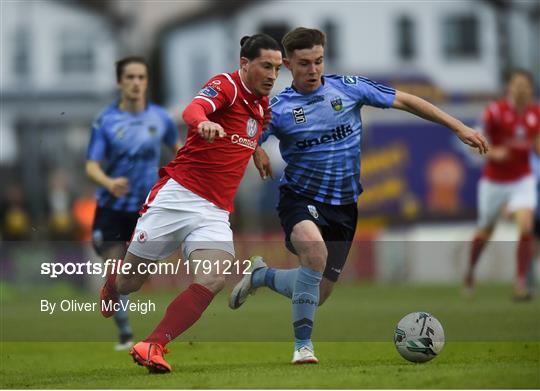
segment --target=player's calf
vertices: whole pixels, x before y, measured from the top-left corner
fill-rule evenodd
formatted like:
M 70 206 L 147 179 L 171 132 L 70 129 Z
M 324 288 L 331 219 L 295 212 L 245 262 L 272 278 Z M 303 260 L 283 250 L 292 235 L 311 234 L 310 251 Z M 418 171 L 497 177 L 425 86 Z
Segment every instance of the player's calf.
M 128 251 L 124 261 L 126 273 L 119 273 L 116 279 L 116 289 L 121 294 L 126 295 L 139 290 L 146 280 L 149 274 L 143 273 L 148 269 L 145 267 L 141 267 L 141 265 L 145 266 L 155 261 L 136 256 Z

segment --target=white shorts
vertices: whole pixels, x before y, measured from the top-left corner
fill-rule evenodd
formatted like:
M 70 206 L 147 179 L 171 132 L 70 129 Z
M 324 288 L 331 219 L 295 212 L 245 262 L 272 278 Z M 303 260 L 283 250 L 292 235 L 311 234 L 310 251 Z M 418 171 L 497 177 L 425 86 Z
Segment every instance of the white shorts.
M 209 201 L 195 194 L 181 185 L 173 179 L 169 179 L 156 193 L 153 188 L 147 199 L 148 208 L 138 220 L 128 251 L 137 256 L 150 260 L 163 260 L 169 256 L 182 245 L 183 254 L 187 259 L 194 250 L 223 250 L 234 256 L 233 236 L 229 221 L 229 212 L 218 207 Z
M 505 205 L 508 212 L 514 212 L 521 209 L 535 209 L 537 202 L 537 192 L 535 179 L 533 175 L 529 175 L 516 181 L 506 183 L 496 182 L 483 178 L 479 181 L 478 196 L 478 224 L 480 228 L 485 228 L 494 224 Z

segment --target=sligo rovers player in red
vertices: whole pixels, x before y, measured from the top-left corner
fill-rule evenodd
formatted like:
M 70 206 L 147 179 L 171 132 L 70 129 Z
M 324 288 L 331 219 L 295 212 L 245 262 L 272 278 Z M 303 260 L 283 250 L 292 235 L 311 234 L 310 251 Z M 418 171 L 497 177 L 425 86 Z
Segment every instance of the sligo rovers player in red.
M 268 35 L 258 34 L 241 40 L 240 69 L 235 72 L 219 74 L 211 78 L 184 111 L 183 118 L 189 128 L 186 143 L 172 162 L 160 170 L 160 178 L 151 190 L 143 207 L 124 261 L 134 271 L 142 270 L 139 266 L 165 259 L 181 246 L 185 259 L 209 260 L 212 266 L 235 257 L 232 233 L 229 222 L 229 214 L 233 208 L 233 199 L 246 167 L 256 148 L 268 112 L 268 98 L 283 62 L 279 44 Z M 180 335 L 197 321 L 215 296 L 224 287 L 225 277 L 218 272 L 223 268 L 212 268 L 209 273 L 195 273 L 193 283 L 170 303 L 163 318 L 147 338 L 135 345 L 130 352 L 135 362 L 148 368 L 150 372 L 162 373 L 171 372 L 171 367 L 163 357 L 166 344 Z M 100 294 L 103 316 L 111 316 L 116 308 L 118 294 L 127 294 L 138 290 L 147 278 L 147 273 L 129 273 L 109 277 Z
M 478 188 L 478 228 L 473 239 L 467 272 L 465 278 L 465 292 L 468 296 L 473 293 L 475 279 L 474 271 L 483 249 L 493 233 L 497 219 L 504 209 L 512 214 L 519 230 L 519 238 L 516 257 L 517 273 L 514 289 L 514 299 L 519 300 L 526 300 L 532 297 L 526 286 L 526 274 L 532 259 L 532 252 L 534 212 L 537 201 L 536 182 L 531 170 L 529 160 L 532 149 L 540 150 L 540 105 L 534 101 L 534 86 L 532 75 L 524 70 L 516 70 L 510 76 L 507 87 L 507 96 L 489 105 L 484 114 L 484 131 L 492 147 L 488 154 L 487 159 Z

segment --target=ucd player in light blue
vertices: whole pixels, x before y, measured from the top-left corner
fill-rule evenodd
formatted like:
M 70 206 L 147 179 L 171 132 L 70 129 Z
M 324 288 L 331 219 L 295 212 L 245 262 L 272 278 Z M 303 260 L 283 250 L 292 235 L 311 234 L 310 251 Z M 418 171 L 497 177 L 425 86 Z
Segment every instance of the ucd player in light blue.
M 178 147 L 178 129 L 163 107 L 147 102 L 145 97 L 148 81 L 148 66 L 145 60 L 139 57 L 128 57 L 116 62 L 116 72 L 118 87 L 121 93 L 119 101 L 106 108 L 97 118 L 92 127 L 91 139 L 88 147 L 86 169 L 88 176 L 99 185 L 96 195 L 97 199 L 97 207 L 93 227 L 93 244 L 97 253 L 104 259 L 122 259 L 126 251 L 126 243 L 130 240 L 139 215 L 138 212 L 151 188 L 157 179 L 160 160 L 161 145 L 165 144 L 175 151 Z M 120 341 L 116 346 L 116 350 L 128 349 L 132 344 L 132 333 L 125 310 L 115 313 L 115 320 L 120 332 Z M 120 300 L 128 300 L 126 295 Z
M 271 101 L 273 119 L 259 142 L 264 142 L 270 134 L 280 139 L 280 151 L 287 165 L 281 182 L 278 212 L 286 237 L 287 247 L 298 256 L 300 268 L 288 270 L 269 268 L 260 257 L 253 257 L 253 275 L 244 277 L 233 289 L 228 304 L 235 310 L 259 287 L 266 286 L 292 299 L 293 325 L 295 340 L 293 364 L 317 363 L 311 339 L 315 311 L 329 296 L 346 260 L 354 235 L 357 219 L 357 199 L 361 192 L 360 171 L 362 124 L 360 109 L 365 105 L 383 108 L 397 108 L 448 127 L 465 143 L 484 153 L 489 149 L 483 136 L 421 98 L 395 90 L 359 76 L 323 75 L 325 37 L 321 30 L 298 28 L 285 35 L 282 41 L 286 53 L 285 66 L 292 72 L 293 83 Z M 253 156 L 262 178 L 272 174 L 268 157 L 260 146 Z

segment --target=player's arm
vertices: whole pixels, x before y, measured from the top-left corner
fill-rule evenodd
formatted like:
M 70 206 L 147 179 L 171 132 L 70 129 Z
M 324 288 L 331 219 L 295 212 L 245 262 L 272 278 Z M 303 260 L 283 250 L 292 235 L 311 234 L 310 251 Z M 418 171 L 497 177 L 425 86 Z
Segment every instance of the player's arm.
M 407 93 L 396 90 L 395 98 L 392 107 L 398 109 L 409 112 L 424 119 L 440 124 L 449 128 L 459 137 L 461 141 L 470 146 L 477 149 L 482 154 L 487 153 L 489 149 L 487 141 L 480 133 L 467 126 L 457 119 L 446 113 L 432 104 L 421 98 Z
M 275 119 L 272 112 L 271 107 L 266 107 L 264 110 L 264 115 L 263 132 L 258 141 L 258 145 L 253 154 L 253 160 L 256 167 L 259 172 L 260 176 L 263 180 L 267 179 L 269 177 L 274 179 L 271 163 L 269 157 L 266 152 L 262 147 L 261 144 L 265 142 L 271 134 L 274 134 L 275 123 Z
M 116 197 L 121 197 L 129 191 L 129 180 L 125 177 L 111 178 L 104 172 L 99 162 L 106 158 L 107 140 L 100 118 L 92 124 L 91 136 L 87 151 L 86 172 L 87 176 L 97 184 L 103 187 Z
M 194 99 L 185 109 L 182 115 L 185 122 L 188 126 L 195 128 L 201 137 L 208 142 L 212 143 L 216 137 L 222 137 L 226 136 L 226 133 L 220 124 L 210 121 L 206 116 L 212 112 L 212 106 L 205 105 Z
M 129 182 L 126 177 L 122 177 L 112 178 L 106 175 L 100 165 L 99 161 L 93 160 L 86 160 L 86 172 L 87 176 L 91 179 L 97 184 L 103 187 L 116 197 L 121 197 L 125 195 L 129 190 Z
M 269 177 L 274 178 L 271 163 L 269 158 L 265 150 L 259 145 L 258 145 L 253 155 L 253 160 L 255 165 L 259 172 L 260 176 L 263 180 Z
M 497 131 L 499 127 L 498 126 L 499 121 L 496 120 L 494 112 L 498 111 L 496 104 L 493 103 L 487 107 L 483 115 L 483 127 L 484 133 L 491 144 L 490 149 L 486 155 L 487 159 L 497 162 L 502 162 L 508 159 L 510 155 L 510 150 L 509 146 L 501 143 L 501 135 Z
M 226 133 L 220 124 L 210 121 L 207 116 L 212 113 L 224 108 L 230 107 L 236 98 L 237 94 L 237 86 L 225 76 L 220 75 L 212 78 L 208 81 L 203 89 L 196 95 L 192 101 L 186 108 L 182 114 L 183 119 L 188 126 L 197 130 L 198 133 L 205 141 L 212 143 L 216 137 L 225 137 Z
M 171 151 L 175 154 L 180 150 L 183 145 L 179 138 L 179 132 L 178 127 L 174 120 L 165 112 L 163 112 L 163 119 L 165 126 L 165 132 L 163 138 L 163 143 L 170 148 Z

